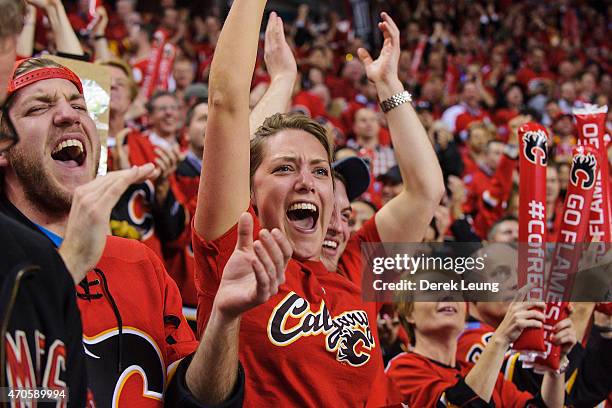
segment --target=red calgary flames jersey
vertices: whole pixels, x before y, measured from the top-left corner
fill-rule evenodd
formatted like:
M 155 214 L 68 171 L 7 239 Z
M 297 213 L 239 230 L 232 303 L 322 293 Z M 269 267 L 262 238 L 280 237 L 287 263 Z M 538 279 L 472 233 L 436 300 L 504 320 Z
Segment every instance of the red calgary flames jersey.
M 451 400 L 449 390 L 456 386 L 469 372 L 473 365 L 459 362 L 455 368 L 436 362 L 418 354 L 410 352 L 400 354 L 390 361 L 386 371 L 387 375 L 392 379 L 401 391 L 406 403 L 411 407 L 440 407 L 451 406 L 450 404 L 461 406 L 475 396 L 460 392 L 454 392 L 463 401 Z M 492 398 L 495 407 L 525 407 L 528 401 L 534 398 L 531 394 L 519 391 L 513 383 L 504 380 L 499 373 L 498 378 L 493 391 Z M 462 386 L 465 390 L 467 385 Z
M 117 406 L 162 407 L 164 391 L 179 360 L 194 352 L 198 344 L 181 311 L 181 299 L 176 285 L 166 272 L 161 261 L 149 248 L 137 241 L 108 236 L 103 255 L 95 270 L 88 273 L 85 283 L 81 283 L 78 288 L 78 302 L 83 322 L 83 338 L 89 378 L 89 385 L 99 406 Z
M 245 407 L 297 406 L 307 407 L 336 406 L 356 407 L 365 405 L 381 361 L 374 338 L 368 313 L 363 308 L 360 288 L 336 272 L 328 272 L 321 262 L 300 262 L 291 259 L 286 270 L 286 281 L 279 289 L 279 293 L 263 304 L 245 313 L 242 317 L 240 331 L 240 359 L 246 374 Z M 196 286 L 198 290 L 198 330 L 202 334 L 211 311 L 214 297 L 220 283 L 222 272 L 235 247 L 237 239 L 237 225 L 212 242 L 205 241 L 194 232 L 193 239 L 196 264 Z M 251 207 L 250 212 L 255 218 L 254 238 L 257 238 L 261 226 Z

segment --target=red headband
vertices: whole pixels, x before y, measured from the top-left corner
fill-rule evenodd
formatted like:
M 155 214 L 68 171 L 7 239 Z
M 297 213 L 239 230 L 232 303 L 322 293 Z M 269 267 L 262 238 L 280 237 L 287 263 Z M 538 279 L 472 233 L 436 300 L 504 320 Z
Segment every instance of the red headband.
M 7 98 L 18 90 L 24 87 L 39 81 L 49 79 L 65 79 L 73 83 L 77 87 L 78 91 L 82 96 L 83 90 L 82 84 L 78 76 L 74 72 L 67 68 L 62 66 L 63 67 L 45 67 L 36 69 L 12 79 L 9 83 Z M 23 59 L 15 62 L 13 72 L 13 76 L 16 69 L 25 60 Z

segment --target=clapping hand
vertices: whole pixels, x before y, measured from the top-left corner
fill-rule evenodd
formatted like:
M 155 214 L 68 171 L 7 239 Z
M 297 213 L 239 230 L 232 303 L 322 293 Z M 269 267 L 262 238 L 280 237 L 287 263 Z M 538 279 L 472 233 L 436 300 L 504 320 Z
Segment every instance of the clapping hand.
M 284 234 L 278 228 L 271 231 L 264 229 L 259 230 L 259 240 L 253 241 L 253 219 L 250 213 L 243 213 L 238 222 L 238 237 L 236 247 L 225 267 L 218 291 L 215 300 L 215 307 L 227 317 L 236 318 L 248 310 L 265 302 L 271 297 L 278 293 L 279 286 L 285 282 L 285 270 L 292 253 L 292 247 Z
M 389 82 L 398 78 L 398 68 L 400 53 L 400 32 L 398 27 L 387 13 L 380 13 L 383 20 L 377 25 L 382 32 L 384 37 L 384 42 L 379 56 L 375 61 L 371 56 L 368 51 L 363 48 L 357 50 L 358 56 L 365 66 L 367 78 L 375 84 L 381 82 Z

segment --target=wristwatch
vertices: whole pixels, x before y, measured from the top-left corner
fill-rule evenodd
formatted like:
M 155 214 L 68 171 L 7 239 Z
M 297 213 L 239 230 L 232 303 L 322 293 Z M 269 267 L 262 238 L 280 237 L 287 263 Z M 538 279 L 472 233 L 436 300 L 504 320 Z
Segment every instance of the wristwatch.
M 409 92 L 404 90 L 404 91 L 398 93 L 381 102 L 380 106 L 383 112 L 386 113 L 395 108 L 407 102 L 412 102 L 412 96 Z

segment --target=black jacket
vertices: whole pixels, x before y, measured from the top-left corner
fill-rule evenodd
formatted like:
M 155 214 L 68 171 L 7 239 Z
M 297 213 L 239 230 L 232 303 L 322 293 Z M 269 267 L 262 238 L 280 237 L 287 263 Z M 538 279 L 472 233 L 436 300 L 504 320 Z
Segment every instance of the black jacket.
M 22 298 L 16 304 L 20 305 L 19 310 L 14 310 L 12 314 L 21 325 L 25 325 L 26 321 L 40 321 L 39 325 L 31 328 L 32 332 L 40 326 L 52 332 L 55 337 L 48 338 L 69 338 L 72 352 L 73 360 L 67 362 L 66 369 L 68 380 L 65 381 L 70 391 L 69 406 L 84 407 L 88 395 L 86 370 L 82 344 L 82 326 L 79 309 L 76 303 L 75 286 L 59 255 L 49 239 L 44 236 L 42 232 L 2 195 L 0 195 L 0 219 L 7 223 L 7 229 L 0 223 L 0 239 L 12 241 L 5 248 L 11 245 L 20 248 L 8 252 L 3 250 L 0 254 L 0 272 L 5 264 L 4 257 L 8 259 L 13 252 L 23 254 L 21 263 L 16 264 L 17 270 L 21 270 L 22 264 L 31 265 L 46 265 L 45 274 L 41 273 L 32 290 L 27 291 L 23 290 Z M 186 372 L 192 356 L 182 360 L 165 392 L 164 405 L 168 407 L 195 408 L 242 408 L 244 397 L 245 375 L 240 363 L 237 381 L 231 394 L 225 402 L 213 406 L 200 403 L 193 397 L 186 384 Z M 7 280 L 9 284 L 0 283 L 6 287 L 7 293 L 11 292 L 11 286 L 16 283 L 14 278 Z M 50 304 L 54 302 L 65 306 L 64 315 L 58 310 L 59 306 Z M 21 305 L 32 315 L 22 315 Z M 30 311 L 32 304 L 40 304 L 40 308 Z M 1 304 L 7 297 L 3 292 L 0 296 Z M 4 307 L 1 307 L 0 314 L 4 316 Z M 14 231 L 13 237 L 5 235 Z M 35 254 L 28 258 L 29 253 Z
M 82 343 L 82 328 L 80 314 L 76 303 L 74 283 L 60 256 L 48 240 L 0 213 L 0 314 L 2 329 L 0 340 L 0 387 L 17 388 L 16 381 L 30 380 L 32 385 L 41 388 L 52 388 L 54 384 L 49 380 L 45 384 L 45 371 L 59 368 L 58 379 L 66 384 L 68 396 L 68 406 L 84 407 L 86 403 L 87 381 Z

